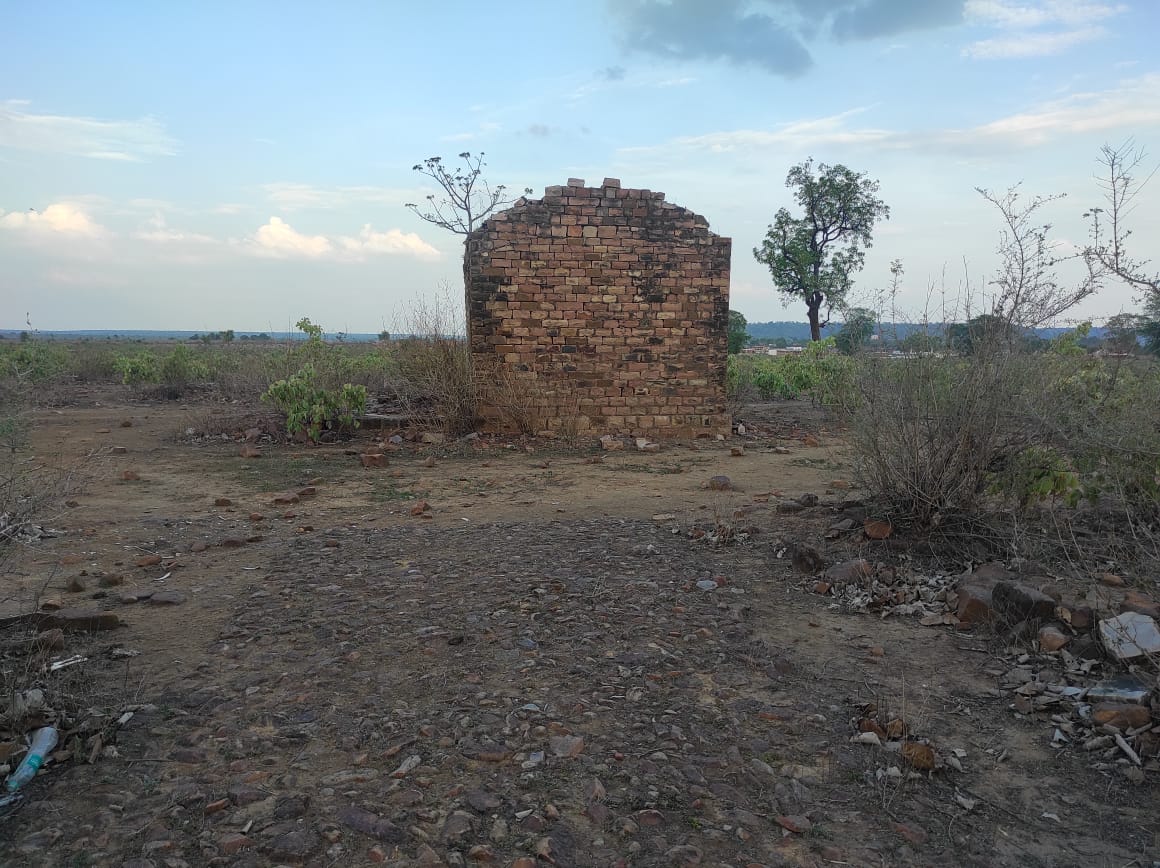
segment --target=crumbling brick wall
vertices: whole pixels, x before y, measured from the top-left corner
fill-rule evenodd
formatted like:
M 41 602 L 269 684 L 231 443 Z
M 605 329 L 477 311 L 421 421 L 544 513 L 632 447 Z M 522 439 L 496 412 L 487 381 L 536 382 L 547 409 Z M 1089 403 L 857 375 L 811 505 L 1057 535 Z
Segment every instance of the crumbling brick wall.
M 541 200 L 524 200 L 484 222 L 467 240 L 465 267 L 469 338 L 473 361 L 494 394 L 483 410 L 497 426 L 513 427 L 514 420 L 534 430 L 661 437 L 729 434 L 730 424 L 725 395 L 731 240 L 710 233 L 706 219 L 664 200 L 664 193 L 621 188 L 618 179 L 605 179 L 601 187 L 585 187 L 583 181 L 571 178 L 567 186 L 549 187 Z

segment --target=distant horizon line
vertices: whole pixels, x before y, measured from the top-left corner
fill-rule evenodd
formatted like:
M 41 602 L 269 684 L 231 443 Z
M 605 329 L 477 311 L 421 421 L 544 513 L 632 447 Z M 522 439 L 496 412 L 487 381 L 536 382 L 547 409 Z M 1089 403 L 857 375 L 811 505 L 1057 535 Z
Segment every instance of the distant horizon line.
M 300 334 L 307 336 L 295 328 L 289 331 L 271 331 L 266 328 L 49 328 L 35 327 L 11 328 L 0 326 L 0 334 L 105 334 L 221 334 L 230 330 L 235 334 Z M 746 326 L 779 325 L 796 325 L 810 327 L 809 319 L 754 319 L 747 321 Z M 939 321 L 929 320 L 924 323 L 917 323 L 904 319 L 896 321 L 885 320 L 875 325 L 924 325 L 931 326 L 954 325 L 958 320 Z M 327 329 L 323 334 L 364 334 L 377 335 L 385 331 L 394 334 L 404 334 L 383 328 L 376 332 L 345 332 L 339 328 Z M 826 324 L 821 328 L 832 328 L 843 325 L 843 320 Z M 1061 326 L 1041 326 L 1045 328 L 1059 328 L 1062 332 L 1075 325 Z
M 162 328 L 15 328 L 0 327 L 0 334 L 18 336 L 26 333 L 30 335 L 140 335 L 145 334 L 183 336 L 219 335 L 230 330 L 236 336 L 256 336 L 260 335 L 307 338 L 306 334 L 297 329 L 286 331 L 275 331 L 264 329 L 184 329 Z M 884 321 L 877 323 L 876 327 L 902 326 L 938 328 L 956 324 L 955 320 L 943 322 L 913 322 L 902 320 L 895 322 Z M 384 331 L 392 335 L 412 334 L 408 332 L 383 330 L 372 332 L 361 332 L 337 330 L 323 330 L 322 335 L 339 335 L 377 338 Z M 746 327 L 779 325 L 809 327 L 809 322 L 805 320 L 755 320 L 747 322 Z M 1044 326 L 1034 330 L 1051 331 L 1068 331 L 1076 325 Z M 823 331 L 840 328 L 844 323 L 840 321 L 822 325 Z

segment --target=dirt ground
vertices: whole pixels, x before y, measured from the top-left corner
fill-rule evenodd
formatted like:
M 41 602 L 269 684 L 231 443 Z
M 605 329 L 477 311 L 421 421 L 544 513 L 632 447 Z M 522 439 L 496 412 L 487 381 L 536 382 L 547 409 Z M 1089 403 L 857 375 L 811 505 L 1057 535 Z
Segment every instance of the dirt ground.
M 354 441 L 311 447 L 258 443 L 262 457 L 244 458 L 234 434 L 256 424 L 245 406 L 147 403 L 119 389 L 100 389 L 37 414 L 33 445 L 44 461 L 84 461 L 90 481 L 51 526 L 60 532 L 8 565 L 3 616 L 33 611 L 47 603 L 114 611 L 124 623 L 117 630 L 69 634 L 61 655 L 88 659 L 41 679 L 49 694 L 79 691 L 95 716 L 132 714 L 92 754 L 58 758 L 0 823 L 0 862 L 6 865 L 243 866 L 275 865 L 754 866 L 1147 866 L 1160 859 L 1157 774 L 1136 783 L 1093 765 L 1079 747 L 1053 748 L 1049 718 L 1015 714 L 998 681 L 1015 656 L 986 637 L 900 618 L 848 613 L 779 555 L 792 540 L 816 545 L 829 565 L 855 557 L 906 564 L 905 550 L 855 534 L 823 538 L 834 519 L 857 507 L 840 438 L 812 408 L 797 403 L 753 409 L 739 438 L 611 452 L 538 440 L 489 438 L 431 444 L 409 440 L 386 452 L 387 466 L 364 468 L 358 456 L 391 431 L 362 431 Z M 869 702 L 939 754 L 937 769 L 913 768 L 887 748 L 852 742 Z M 790 515 L 777 505 L 807 492 L 819 495 L 819 505 Z M 730 476 L 733 490 L 711 490 L 715 475 Z M 710 544 L 725 528 L 733 544 Z

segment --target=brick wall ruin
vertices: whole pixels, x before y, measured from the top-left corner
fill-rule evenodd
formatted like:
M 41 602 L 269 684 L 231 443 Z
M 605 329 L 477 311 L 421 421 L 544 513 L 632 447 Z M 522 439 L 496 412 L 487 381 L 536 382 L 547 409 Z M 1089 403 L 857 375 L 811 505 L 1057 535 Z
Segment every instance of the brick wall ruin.
M 729 434 L 725 392 L 731 240 L 710 233 L 706 219 L 664 200 L 664 193 L 621 188 L 618 179 L 605 179 L 601 187 L 585 187 L 582 180 L 570 179 L 567 186 L 548 187 L 541 200 L 523 200 L 489 219 L 467 238 L 465 267 L 469 339 L 474 362 L 493 389 L 484 411 L 494 425 L 560 432 L 666 437 Z

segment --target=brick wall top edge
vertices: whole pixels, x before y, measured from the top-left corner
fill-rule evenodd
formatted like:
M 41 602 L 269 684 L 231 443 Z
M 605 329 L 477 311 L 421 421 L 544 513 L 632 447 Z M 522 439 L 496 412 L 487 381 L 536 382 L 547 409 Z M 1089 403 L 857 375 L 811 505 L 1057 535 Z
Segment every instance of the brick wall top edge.
M 616 206 L 635 201 L 651 204 L 663 212 L 666 218 L 679 219 L 687 218 L 693 220 L 695 224 L 709 228 L 709 221 L 705 217 L 664 199 L 665 193 L 639 188 L 621 188 L 619 179 L 606 178 L 602 187 L 588 187 L 576 185 L 546 187 L 544 197 L 540 199 L 521 197 L 507 209 L 497 213 L 479 225 L 469 237 L 481 237 L 492 223 L 515 222 L 526 212 L 544 209 L 549 211 L 570 210 L 578 206 L 562 200 L 580 198 L 592 199 L 592 205 L 607 205 Z M 569 181 L 583 183 L 582 179 L 569 179 Z

